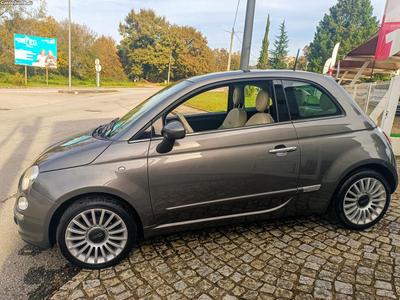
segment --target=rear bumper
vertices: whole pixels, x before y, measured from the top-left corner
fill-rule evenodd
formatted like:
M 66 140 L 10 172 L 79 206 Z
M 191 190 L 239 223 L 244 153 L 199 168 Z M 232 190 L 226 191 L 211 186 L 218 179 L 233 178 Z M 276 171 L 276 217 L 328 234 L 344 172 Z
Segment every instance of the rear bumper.
M 14 220 L 18 227 L 18 232 L 23 240 L 28 243 L 44 248 L 51 248 L 49 233 L 49 227 L 51 218 L 58 207 L 58 205 L 54 202 L 32 189 L 31 189 L 26 193 L 22 192 L 17 194 L 16 200 L 21 196 L 27 197 L 29 205 L 27 209 L 23 211 L 19 210 L 17 206 L 17 201 L 15 201 L 14 210 Z

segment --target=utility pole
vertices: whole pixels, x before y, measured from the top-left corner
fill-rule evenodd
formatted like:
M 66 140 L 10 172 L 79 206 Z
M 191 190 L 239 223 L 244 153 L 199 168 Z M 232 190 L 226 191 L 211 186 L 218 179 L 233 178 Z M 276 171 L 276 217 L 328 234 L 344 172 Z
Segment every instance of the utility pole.
M 248 0 L 247 4 L 246 17 L 245 22 L 244 33 L 242 47 L 241 60 L 240 65 L 240 69 L 244 71 L 249 71 L 250 54 L 251 48 L 251 44 L 253 29 L 254 20 L 255 6 L 255 0 Z
M 240 0 L 238 0 L 237 8 L 233 25 L 231 33 L 230 47 L 228 59 L 227 71 L 230 71 L 231 60 L 232 54 L 233 41 L 235 32 L 234 28 L 236 21 L 238 10 L 240 2 Z
M 70 0 L 68 0 L 68 4 L 69 18 L 69 92 L 73 91 L 72 90 L 71 73 L 72 73 L 71 70 L 72 70 L 71 67 L 71 13 Z
M 228 59 L 228 62 L 227 71 L 230 71 L 231 60 L 232 54 L 233 41 L 234 37 L 234 28 L 232 28 L 231 36 L 230 47 Z
M 171 64 L 172 50 L 171 50 L 169 58 L 169 62 L 168 73 L 167 83 L 169 86 L 170 80 L 170 76 Z

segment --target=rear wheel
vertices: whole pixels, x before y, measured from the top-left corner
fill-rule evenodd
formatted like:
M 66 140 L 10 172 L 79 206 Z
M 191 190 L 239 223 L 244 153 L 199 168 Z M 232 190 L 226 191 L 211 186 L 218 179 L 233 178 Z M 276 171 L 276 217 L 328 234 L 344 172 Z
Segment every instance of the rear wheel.
M 108 267 L 114 265 L 127 256 L 136 238 L 137 230 L 136 224 L 133 218 L 127 209 L 114 199 L 106 197 L 86 197 L 72 204 L 65 212 L 60 220 L 57 230 L 57 243 L 63 255 L 75 265 L 85 268 L 94 269 Z
M 391 194 L 389 186 L 387 182 L 383 176 L 376 172 L 371 170 L 362 170 L 348 177 L 347 179 L 341 187 L 334 200 L 332 209 L 335 217 L 338 222 L 345 227 L 352 229 L 360 230 L 368 228 L 379 222 L 387 211 L 390 201 Z

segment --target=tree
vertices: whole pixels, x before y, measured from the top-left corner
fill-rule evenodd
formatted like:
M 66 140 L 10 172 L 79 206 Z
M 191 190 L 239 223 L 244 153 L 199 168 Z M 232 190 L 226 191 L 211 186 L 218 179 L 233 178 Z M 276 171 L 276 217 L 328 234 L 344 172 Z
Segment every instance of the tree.
M 94 78 L 95 76 L 94 62 L 97 57 L 94 48 L 94 44 L 97 38 L 97 34 L 87 26 L 73 23 L 71 25 L 71 50 L 72 54 L 71 61 L 72 76 L 80 78 Z M 62 75 L 67 76 L 68 74 L 68 52 L 69 54 L 68 45 L 68 20 L 59 21 L 59 27 L 57 31 L 57 64 L 58 70 Z
M 198 31 L 195 28 L 187 26 L 181 26 L 173 25 L 171 28 L 172 42 L 170 46 L 172 50 L 174 61 L 172 65 L 173 78 L 175 80 L 211 72 L 211 62 L 213 54 L 207 43 L 207 39 Z
M 285 21 L 283 21 L 280 26 L 280 33 L 276 38 L 274 42 L 274 48 L 275 49 L 271 50 L 271 55 L 270 64 L 273 69 L 285 69 L 287 68 L 287 64 L 283 60 L 288 54 L 288 45 L 289 41 L 287 33 L 285 27 Z
M 125 18 L 125 23 L 120 23 L 119 28 L 120 35 L 123 37 L 118 48 L 118 53 L 125 72 L 130 78 L 141 77 L 147 80 L 156 80 L 160 78 L 169 62 L 170 48 L 170 32 L 169 34 L 170 25 L 165 18 L 157 16 L 153 10 L 141 9 L 138 14 L 132 9 Z
M 340 59 L 349 52 L 360 45 L 377 31 L 379 27 L 379 23 L 377 19 L 373 14 L 373 9 L 370 0 L 338 0 L 338 3 L 329 9 L 329 14 L 325 14 L 317 27 L 313 42 L 310 45 L 310 52 L 307 57 L 309 62 L 308 70 L 321 73 L 327 59 L 331 57 L 333 49 L 336 43 L 341 42 L 339 50 L 338 57 Z
M 166 79 L 167 75 L 170 56 L 171 56 L 171 77 L 175 80 L 205 73 L 210 72 L 213 57 L 211 49 L 207 46 L 207 40 L 202 34 L 193 27 L 172 25 L 163 17 L 157 16 L 153 10 L 148 10 L 142 9 L 138 14 L 132 9 L 125 19 L 125 23 L 121 23 L 119 30 L 123 38 L 118 48 L 118 54 L 125 72 L 130 78 L 141 77 L 150 81 L 162 81 Z
M 115 41 L 111 37 L 107 37 L 103 35 L 94 42 L 93 48 L 96 58 L 99 58 L 102 69 L 101 74 L 103 78 L 112 78 L 116 80 L 122 80 L 125 76 L 123 72 L 122 66 L 118 56 Z
M 228 58 L 229 54 L 226 48 L 215 48 L 213 51 L 212 72 L 218 72 L 225 71 L 227 70 Z M 241 55 L 239 51 L 237 52 L 232 53 L 231 60 L 231 65 L 230 70 L 239 70 L 240 68 L 240 63 Z
M 297 63 L 296 70 L 307 71 L 307 65 L 308 63 L 307 58 L 309 51 L 309 47 L 307 44 L 303 49 L 303 55 L 299 56 Z M 293 69 L 294 68 L 295 60 L 289 64 L 289 69 Z
M 270 15 L 268 15 L 266 27 L 264 37 L 262 43 L 262 48 L 260 52 L 260 56 L 258 60 L 257 67 L 259 69 L 267 69 L 268 67 L 268 59 L 269 43 L 269 39 L 268 39 L 270 28 Z

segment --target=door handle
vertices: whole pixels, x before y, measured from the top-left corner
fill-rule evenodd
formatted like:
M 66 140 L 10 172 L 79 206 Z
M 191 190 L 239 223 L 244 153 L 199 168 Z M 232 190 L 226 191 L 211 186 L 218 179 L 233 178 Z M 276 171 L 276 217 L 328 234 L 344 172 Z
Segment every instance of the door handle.
M 290 147 L 274 149 L 269 150 L 270 155 L 271 154 L 282 153 L 292 152 L 297 150 L 297 147 L 293 146 L 295 147 Z

